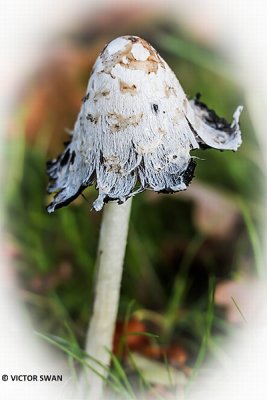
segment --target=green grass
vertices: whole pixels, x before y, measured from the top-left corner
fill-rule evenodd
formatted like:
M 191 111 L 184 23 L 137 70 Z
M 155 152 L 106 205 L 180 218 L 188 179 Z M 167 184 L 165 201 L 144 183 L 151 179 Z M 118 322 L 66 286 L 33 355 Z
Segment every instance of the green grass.
M 266 272 L 263 261 L 262 247 L 260 239 L 259 231 L 256 226 L 252 218 L 251 211 L 246 203 L 243 199 L 239 198 L 238 202 L 246 227 L 250 240 L 251 245 L 253 250 L 256 271 L 259 278 L 264 279 L 266 278 Z
M 201 343 L 197 357 L 194 365 L 193 372 L 191 376 L 191 381 L 195 379 L 197 376 L 206 356 L 209 344 L 214 316 L 214 296 L 215 284 L 215 280 L 212 275 L 209 280 L 208 301 L 208 307 L 206 312 L 204 315 L 205 322 L 204 325 L 204 330 Z

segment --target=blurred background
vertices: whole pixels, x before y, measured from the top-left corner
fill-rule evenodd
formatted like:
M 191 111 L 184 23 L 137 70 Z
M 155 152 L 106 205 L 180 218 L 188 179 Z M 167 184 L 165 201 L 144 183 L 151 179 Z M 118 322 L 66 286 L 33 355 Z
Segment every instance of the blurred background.
M 243 143 L 238 152 L 195 151 L 194 155 L 199 157 L 194 180 L 186 192 L 167 195 L 146 191 L 134 199 L 124 271 L 118 320 L 114 341 L 114 358 L 109 385 L 124 398 L 132 398 L 137 389 L 141 391 L 144 399 L 161 398 L 182 398 L 188 387 L 194 386 L 197 377 L 210 374 L 208 359 L 219 365 L 229 359 L 226 343 L 237 336 L 248 319 L 252 319 L 258 309 L 248 293 L 261 287 L 260 279 L 264 275 L 261 251 L 260 228 L 263 218 L 262 187 L 263 175 L 261 153 L 247 110 L 243 89 L 236 84 L 230 62 L 224 54 L 217 52 L 212 43 L 213 25 L 209 19 L 195 22 L 194 30 L 189 30 L 170 17 L 148 7 L 125 6 L 119 9 L 112 7 L 93 15 L 85 15 L 73 29 L 59 35 L 47 46 L 47 53 L 43 63 L 28 80 L 20 92 L 9 124 L 4 157 L 12 162 L 6 172 L 4 198 L 7 217 L 4 245 L 5 255 L 15 267 L 9 271 L 19 281 L 17 297 L 25 305 L 41 340 L 63 354 L 62 362 L 71 379 L 75 380 L 75 374 L 84 359 L 82 351 L 93 299 L 94 267 L 101 217 L 101 213 L 90 212 L 91 204 L 96 195 L 94 188 L 90 188 L 70 205 L 49 215 L 44 208 L 49 201 L 46 191 L 47 180 L 45 162 L 62 152 L 63 142 L 68 139 L 67 129 L 72 129 L 84 95 L 92 65 L 105 44 L 117 36 L 128 34 L 141 36 L 153 45 L 174 71 L 189 98 L 200 92 L 205 103 L 229 121 L 237 105 L 244 104 L 241 120 Z M 169 370 L 178 384 L 179 392 L 170 377 Z M 118 365 L 127 373 L 122 378 Z

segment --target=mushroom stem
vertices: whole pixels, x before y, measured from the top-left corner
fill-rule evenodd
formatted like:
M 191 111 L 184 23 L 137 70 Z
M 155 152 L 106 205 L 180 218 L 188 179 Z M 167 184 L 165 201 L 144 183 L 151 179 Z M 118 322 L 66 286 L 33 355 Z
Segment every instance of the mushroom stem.
M 107 377 L 110 364 L 114 332 L 119 302 L 120 289 L 127 238 L 132 199 L 128 199 L 124 204 L 119 205 L 116 203 L 112 202 L 105 205 L 102 219 L 97 257 L 95 295 L 92 315 L 87 334 L 87 338 L 85 350 L 89 357 L 88 362 L 95 371 L 87 368 L 83 371 L 80 388 L 82 391 L 83 399 L 90 399 L 99 400 L 102 395 L 106 377 Z M 98 376 L 97 372 L 103 376 Z M 99 363 L 106 367 L 103 368 Z

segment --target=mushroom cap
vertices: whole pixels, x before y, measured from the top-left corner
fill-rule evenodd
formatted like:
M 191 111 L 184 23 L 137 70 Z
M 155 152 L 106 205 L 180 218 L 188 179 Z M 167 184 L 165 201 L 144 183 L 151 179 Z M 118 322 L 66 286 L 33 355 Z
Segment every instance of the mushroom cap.
M 235 112 L 231 124 L 218 116 L 197 98 L 189 101 L 173 71 L 148 42 L 136 36 L 122 36 L 110 42 L 103 50 L 95 62 L 82 105 L 72 133 L 72 138 L 58 158 L 48 162 L 47 170 L 50 178 L 48 193 L 57 192 L 52 203 L 48 207 L 48 213 L 66 205 L 76 198 L 86 187 L 96 183 L 99 194 L 92 207 L 97 211 L 101 210 L 105 202 L 112 200 L 122 203 L 132 196 L 146 189 L 151 189 L 157 192 L 173 192 L 185 190 L 192 180 L 196 162 L 189 152 L 194 149 L 211 147 L 222 150 L 237 150 L 241 143 L 241 135 L 238 120 L 243 107 L 239 106 Z

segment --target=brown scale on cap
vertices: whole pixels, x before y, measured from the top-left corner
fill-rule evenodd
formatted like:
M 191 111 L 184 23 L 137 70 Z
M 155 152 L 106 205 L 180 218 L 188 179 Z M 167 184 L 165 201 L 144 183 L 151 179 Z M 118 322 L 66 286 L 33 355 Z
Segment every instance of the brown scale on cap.
M 137 88 L 135 84 L 128 84 L 125 82 L 121 80 L 120 79 L 119 85 L 120 83 L 120 90 L 123 94 L 128 93 L 132 94 L 130 95 L 135 95 L 137 92 Z
M 116 64 L 120 64 L 122 67 L 127 68 L 133 70 L 142 70 L 147 72 L 148 74 L 157 72 L 159 64 L 165 69 L 165 65 L 159 55 L 153 47 L 143 39 L 131 36 L 124 36 L 122 37 L 130 41 L 121 51 L 116 52 L 114 56 L 107 62 L 106 56 L 107 46 L 103 51 L 100 56 L 104 60 L 105 66 L 103 72 L 111 74 L 111 70 Z M 135 57 L 133 53 L 133 45 L 140 44 L 143 48 L 147 50 L 149 55 L 145 60 L 140 60 Z
M 140 122 L 143 117 L 143 113 L 136 115 L 125 116 L 120 114 L 114 113 L 109 113 L 108 116 L 111 132 L 116 132 L 124 130 L 130 126 L 136 127 Z

